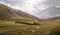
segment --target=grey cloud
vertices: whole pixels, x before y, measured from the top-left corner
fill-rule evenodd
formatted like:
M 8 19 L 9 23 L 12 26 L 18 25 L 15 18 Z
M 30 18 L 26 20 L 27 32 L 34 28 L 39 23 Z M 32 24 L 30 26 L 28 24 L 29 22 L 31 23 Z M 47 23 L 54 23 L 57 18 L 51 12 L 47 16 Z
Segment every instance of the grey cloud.
M 60 0 L 48 0 L 45 2 L 41 4 L 47 5 L 51 5 L 60 6 Z

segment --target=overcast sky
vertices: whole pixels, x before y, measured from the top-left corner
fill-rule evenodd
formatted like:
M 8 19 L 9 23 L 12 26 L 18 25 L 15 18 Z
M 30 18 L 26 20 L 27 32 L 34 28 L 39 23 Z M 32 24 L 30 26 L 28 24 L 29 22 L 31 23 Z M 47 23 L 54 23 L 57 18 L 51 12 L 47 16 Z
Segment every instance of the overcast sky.
M 45 6 L 47 5 L 40 4 L 42 3 L 47 0 L 0 0 L 1 1 L 5 3 L 9 4 L 13 6 L 17 6 L 14 8 L 20 9 L 20 8 L 29 13 L 33 13 L 31 12 L 41 10 L 47 7 Z

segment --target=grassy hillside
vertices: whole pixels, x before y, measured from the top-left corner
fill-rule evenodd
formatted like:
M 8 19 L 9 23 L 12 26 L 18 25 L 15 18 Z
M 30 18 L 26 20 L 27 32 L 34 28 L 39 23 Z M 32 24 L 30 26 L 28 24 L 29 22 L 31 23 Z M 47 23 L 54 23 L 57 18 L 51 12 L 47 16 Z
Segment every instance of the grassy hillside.
M 18 20 L 30 22 L 34 22 L 39 21 L 37 17 L 36 19 L 36 17 L 29 14 L 20 10 L 13 9 L 7 6 L 8 5 L 0 4 L 0 19 L 5 20 Z
M 38 29 L 37 27 L 39 26 L 28 25 L 20 24 L 16 24 L 15 22 L 9 21 L 1 21 L 0 19 L 0 35 L 48 35 L 52 32 L 49 32 L 54 29 L 55 29 L 55 28 L 60 26 L 60 20 L 52 21 L 40 22 L 41 26 L 40 24 Z

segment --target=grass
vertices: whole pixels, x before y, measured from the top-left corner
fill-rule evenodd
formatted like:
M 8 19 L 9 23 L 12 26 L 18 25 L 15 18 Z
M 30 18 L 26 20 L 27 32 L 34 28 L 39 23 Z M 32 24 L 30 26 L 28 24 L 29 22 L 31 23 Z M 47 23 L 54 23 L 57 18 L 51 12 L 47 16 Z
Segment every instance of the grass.
M 38 29 L 37 26 L 30 25 L 18 24 L 13 21 L 1 21 L 0 19 L 0 35 L 45 35 L 50 33 L 50 29 L 51 30 L 55 28 L 60 26 L 60 20 L 50 21 L 40 22 L 41 26 L 40 24 Z

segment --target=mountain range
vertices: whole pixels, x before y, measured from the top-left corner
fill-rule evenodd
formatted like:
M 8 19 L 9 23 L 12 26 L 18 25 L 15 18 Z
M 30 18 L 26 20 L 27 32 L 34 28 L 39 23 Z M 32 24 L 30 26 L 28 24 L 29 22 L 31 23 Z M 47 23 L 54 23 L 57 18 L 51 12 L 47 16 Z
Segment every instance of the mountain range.
M 43 21 L 44 19 L 41 19 L 27 13 L 20 10 L 17 10 L 9 7 L 9 6 L 2 4 L 0 4 L 0 20 L 8 20 L 21 21 L 25 21 L 34 22 Z M 56 18 L 53 16 L 59 17 L 60 17 L 59 14 L 60 16 L 60 8 L 53 6 L 51 7 L 50 7 L 42 11 L 40 11 L 44 13 L 43 14 L 49 15 L 45 18 L 47 20 L 49 20 Z M 40 13 L 39 11 L 38 15 L 40 15 Z M 56 16 L 56 15 L 57 15 L 58 16 Z M 44 18 L 44 17 L 43 16 L 43 18 Z
M 42 13 L 43 18 L 45 17 L 49 18 L 47 17 L 53 17 L 51 16 L 55 17 L 53 16 L 59 16 L 60 14 L 60 8 L 55 6 L 52 6 L 48 8 L 37 13 L 37 15 L 41 15 Z

